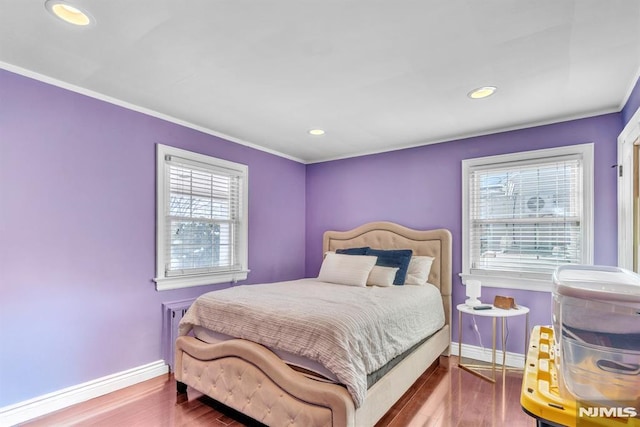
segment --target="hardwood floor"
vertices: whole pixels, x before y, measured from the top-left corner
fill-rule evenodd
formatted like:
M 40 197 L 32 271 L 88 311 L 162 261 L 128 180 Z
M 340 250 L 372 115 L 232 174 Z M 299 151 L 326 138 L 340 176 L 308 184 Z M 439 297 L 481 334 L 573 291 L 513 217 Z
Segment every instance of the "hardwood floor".
M 440 366 L 422 375 L 407 392 L 378 423 L 375 427 L 400 427 L 413 426 L 446 427 L 532 427 L 536 425 L 535 420 L 524 413 L 519 404 L 522 373 L 508 372 L 504 379 L 500 377 L 495 385 L 457 368 L 457 357 L 441 357 Z M 190 389 L 186 400 L 176 396 L 176 385 L 172 375 L 155 378 L 113 393 L 68 408 L 27 423 L 23 426 L 117 426 L 121 427 L 138 426 L 190 426 L 239 427 L 253 424 L 248 420 Z

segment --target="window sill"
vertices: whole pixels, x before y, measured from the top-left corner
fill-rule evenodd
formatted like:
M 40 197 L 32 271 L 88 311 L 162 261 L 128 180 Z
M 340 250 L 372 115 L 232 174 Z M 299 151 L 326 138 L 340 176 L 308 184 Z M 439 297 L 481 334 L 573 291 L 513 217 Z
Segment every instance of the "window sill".
M 249 271 L 238 271 L 236 272 L 223 273 L 212 275 L 197 275 L 176 277 L 164 278 L 157 278 L 153 279 L 156 283 L 156 290 L 161 291 L 172 290 L 192 287 L 216 284 L 225 283 L 235 283 L 242 280 L 246 280 Z
M 553 289 L 553 283 L 551 277 L 547 279 L 498 275 L 480 274 L 458 273 L 465 285 L 468 279 L 480 280 L 482 287 L 487 287 L 511 289 L 544 292 L 551 292 Z

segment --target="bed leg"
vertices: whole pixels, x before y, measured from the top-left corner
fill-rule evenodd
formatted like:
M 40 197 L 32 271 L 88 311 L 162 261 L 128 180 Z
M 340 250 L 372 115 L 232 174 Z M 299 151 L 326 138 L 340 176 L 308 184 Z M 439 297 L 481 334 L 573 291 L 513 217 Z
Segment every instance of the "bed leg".
M 178 382 L 177 380 L 176 385 L 177 394 L 186 394 L 187 392 L 187 386 L 186 384 L 179 381 Z

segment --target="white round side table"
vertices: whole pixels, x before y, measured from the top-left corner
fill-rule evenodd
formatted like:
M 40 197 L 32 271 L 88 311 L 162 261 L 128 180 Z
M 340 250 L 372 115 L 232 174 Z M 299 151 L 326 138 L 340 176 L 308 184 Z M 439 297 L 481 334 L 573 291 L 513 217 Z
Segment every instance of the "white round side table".
M 506 369 L 506 338 L 505 331 L 507 318 L 525 315 L 525 331 L 524 354 L 526 355 L 528 349 L 529 315 L 529 308 L 524 306 L 519 305 L 514 309 L 501 309 L 493 306 L 489 309 L 477 310 L 463 303 L 456 306 L 459 314 L 458 325 L 458 345 L 459 367 L 471 373 L 491 382 L 495 382 L 496 378 L 496 330 L 497 318 L 501 319 L 502 364 L 502 370 L 503 376 Z M 488 366 L 466 364 L 462 363 L 462 320 L 463 314 L 475 316 L 486 317 L 492 318 L 492 363 L 491 367 L 492 373 L 491 377 L 477 371 L 480 369 L 488 369 Z

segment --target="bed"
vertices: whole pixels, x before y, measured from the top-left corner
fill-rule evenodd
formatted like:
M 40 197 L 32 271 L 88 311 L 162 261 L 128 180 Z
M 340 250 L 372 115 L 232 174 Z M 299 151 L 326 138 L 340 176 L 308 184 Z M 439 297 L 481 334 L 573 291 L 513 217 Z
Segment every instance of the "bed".
M 187 313 L 189 326 L 181 325 L 181 335 L 176 342 L 175 376 L 180 394 L 186 392 L 188 386 L 266 425 L 317 426 L 373 426 L 393 405 L 427 368 L 438 361 L 440 355 L 448 355 L 450 343 L 451 295 L 451 234 L 446 230 L 414 230 L 390 222 L 373 222 L 348 231 L 326 231 L 323 237 L 323 253 L 332 253 L 349 248 L 398 249 L 410 249 L 415 257 L 433 257 L 427 281 L 428 288 L 434 288 L 439 295 L 443 314 L 443 322 L 435 332 L 431 331 L 425 339 L 421 339 L 400 357 L 394 358 L 395 364 L 362 393 L 358 394 L 356 388 L 341 383 L 341 377 L 320 381 L 306 369 L 300 369 L 268 343 L 264 345 L 249 339 L 233 338 L 243 333 L 209 337 L 204 337 L 201 329 L 194 334 L 195 313 Z M 393 290 L 414 292 L 407 286 L 388 289 L 373 287 L 368 293 L 385 297 Z M 258 317 L 257 331 L 272 324 Z M 287 286 L 292 284 L 274 284 L 270 285 L 250 285 L 245 288 Z M 349 286 L 342 286 L 339 291 L 352 292 Z M 190 312 L 199 311 L 195 303 Z M 250 337 L 250 326 L 244 336 Z M 426 306 L 424 311 L 434 311 Z M 304 286 L 305 282 L 295 285 Z M 317 295 L 323 292 L 321 287 Z

